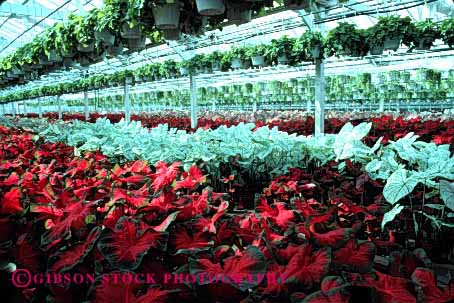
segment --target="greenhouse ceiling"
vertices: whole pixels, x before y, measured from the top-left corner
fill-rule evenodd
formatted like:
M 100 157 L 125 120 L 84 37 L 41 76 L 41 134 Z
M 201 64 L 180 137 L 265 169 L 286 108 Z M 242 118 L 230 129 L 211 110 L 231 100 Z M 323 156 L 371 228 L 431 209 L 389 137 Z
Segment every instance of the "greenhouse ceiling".
M 0 1 L 0 59 L 17 48 L 32 40 L 37 34 L 41 32 L 47 27 L 52 26 L 55 22 L 64 21 L 67 16 L 72 13 L 81 14 L 96 7 L 102 7 L 103 0 L 12 0 Z

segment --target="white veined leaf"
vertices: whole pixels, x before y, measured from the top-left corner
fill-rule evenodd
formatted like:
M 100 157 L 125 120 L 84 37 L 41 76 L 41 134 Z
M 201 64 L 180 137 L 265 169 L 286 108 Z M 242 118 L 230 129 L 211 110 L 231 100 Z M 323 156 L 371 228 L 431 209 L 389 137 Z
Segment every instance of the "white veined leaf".
M 424 207 L 428 207 L 434 209 L 441 210 L 445 208 L 445 206 L 441 204 L 425 204 Z
M 397 204 L 391 209 L 391 210 L 384 214 L 383 220 L 381 224 L 381 226 L 382 230 L 383 230 L 386 224 L 394 220 L 394 219 L 404 208 L 404 206 Z
M 407 177 L 408 171 L 402 168 L 399 168 L 389 177 L 385 186 L 383 192 L 385 198 L 389 203 L 394 204 L 402 198 L 411 193 L 419 182 L 418 178 L 412 177 L 414 176 Z
M 440 193 L 441 197 L 448 208 L 454 211 L 454 183 L 451 183 L 445 180 L 441 180 L 440 183 Z
M 382 162 L 377 159 L 374 159 L 365 166 L 365 168 L 366 172 L 371 173 L 378 171 L 381 167 L 382 166 Z

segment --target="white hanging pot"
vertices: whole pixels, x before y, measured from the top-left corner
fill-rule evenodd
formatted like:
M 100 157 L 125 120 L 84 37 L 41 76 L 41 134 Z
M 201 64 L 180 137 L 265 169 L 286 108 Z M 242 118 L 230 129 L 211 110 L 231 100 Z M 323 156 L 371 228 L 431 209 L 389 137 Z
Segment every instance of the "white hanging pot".
M 189 71 L 188 69 L 184 67 L 180 67 L 179 70 L 181 75 L 184 76 L 189 75 Z
M 311 49 L 310 50 L 311 55 L 314 59 L 318 59 L 320 56 L 320 54 L 321 50 L 320 45 L 317 45 L 315 46 Z
M 242 60 L 239 58 L 233 58 L 231 62 L 231 65 L 233 69 L 238 69 L 242 68 L 243 64 L 242 65 Z
M 288 63 L 288 59 L 286 55 L 284 54 L 285 55 L 281 55 L 277 58 L 278 64 L 282 65 L 286 65 Z
M 49 61 L 54 62 L 60 62 L 62 61 L 62 57 L 58 54 L 56 50 L 52 50 L 51 52 L 50 50 L 48 57 Z
M 156 27 L 159 29 L 177 29 L 179 24 L 180 14 L 180 5 L 178 1 L 174 3 L 158 4 L 152 7 L 153 14 L 155 21 Z
M 223 2 L 223 0 L 196 0 L 196 3 L 198 11 L 201 15 L 205 16 L 209 16 L 222 15 L 225 11 L 225 6 Z
M 212 70 L 215 71 L 220 71 L 221 69 L 221 64 L 218 62 L 212 62 Z
M 252 65 L 255 66 L 265 66 L 265 57 L 262 55 L 257 55 L 259 56 L 254 56 L 251 58 L 252 62 Z

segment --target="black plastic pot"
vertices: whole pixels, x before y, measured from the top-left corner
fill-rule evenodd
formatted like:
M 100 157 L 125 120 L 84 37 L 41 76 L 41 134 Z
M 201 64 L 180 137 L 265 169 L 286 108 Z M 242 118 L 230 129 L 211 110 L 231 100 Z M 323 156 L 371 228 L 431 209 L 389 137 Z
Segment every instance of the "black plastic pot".
M 127 43 L 128 45 L 128 49 L 133 52 L 143 50 L 145 47 L 145 37 L 137 39 L 128 39 Z
M 94 33 L 95 37 L 96 40 L 101 42 L 104 45 L 109 47 L 110 46 L 114 45 L 115 41 L 115 37 L 109 30 L 105 29 L 103 31 L 97 32 Z
M 289 9 L 294 10 L 306 9 L 309 8 L 310 4 L 310 1 L 308 0 L 301 1 L 295 0 L 284 0 L 284 6 Z
M 386 50 L 390 50 L 397 51 L 401 43 L 402 38 L 400 37 L 389 37 L 391 38 L 386 38 L 384 42 L 384 49 Z
M 248 22 L 251 21 L 252 15 L 252 10 L 249 9 L 242 4 L 232 3 L 229 2 L 227 6 L 227 18 L 229 23 L 232 24 L 240 25 Z
M 181 37 L 181 33 L 180 29 L 163 29 L 162 32 L 163 36 L 165 40 L 170 40 L 175 41 L 180 39 Z
M 128 23 L 124 23 L 122 26 L 121 32 L 120 33 L 121 37 L 125 38 L 126 39 L 139 39 L 141 36 L 141 32 L 139 26 L 137 26 L 137 25 L 131 28 Z
M 152 7 L 153 14 L 155 21 L 156 27 L 159 29 L 177 29 L 179 24 L 180 14 L 180 5 L 179 1 L 174 2 L 176 3 L 159 4 Z
M 431 38 L 422 38 L 419 42 L 419 43 L 416 47 L 417 50 L 430 50 L 433 44 L 433 39 Z
M 375 45 L 370 48 L 370 54 L 373 55 L 382 55 L 384 51 L 384 45 Z
M 93 41 L 92 43 L 91 43 L 87 45 L 80 44 L 77 46 L 77 50 L 82 53 L 90 53 L 94 51 L 94 47 L 95 45 Z

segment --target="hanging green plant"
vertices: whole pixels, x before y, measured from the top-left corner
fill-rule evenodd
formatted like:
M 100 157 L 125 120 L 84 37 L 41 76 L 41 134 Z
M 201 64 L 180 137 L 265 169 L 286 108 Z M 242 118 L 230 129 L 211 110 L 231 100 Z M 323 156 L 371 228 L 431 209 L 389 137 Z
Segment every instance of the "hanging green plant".
M 329 56 L 350 56 L 355 57 L 362 56 L 366 55 L 369 50 L 369 45 L 365 42 L 367 34 L 366 30 L 358 29 L 356 25 L 344 22 L 340 22 L 337 27 L 331 30 L 328 34 L 325 41 L 325 53 Z
M 450 19 L 443 20 L 440 25 L 440 35 L 444 43 L 448 45 L 450 48 L 454 48 L 454 18 L 448 18 Z
M 417 22 L 415 24 L 415 31 L 413 37 L 413 46 L 418 50 L 427 50 L 432 47 L 435 40 L 441 38 L 441 33 L 438 24 L 431 20 L 432 19 L 428 19 L 423 21 Z

